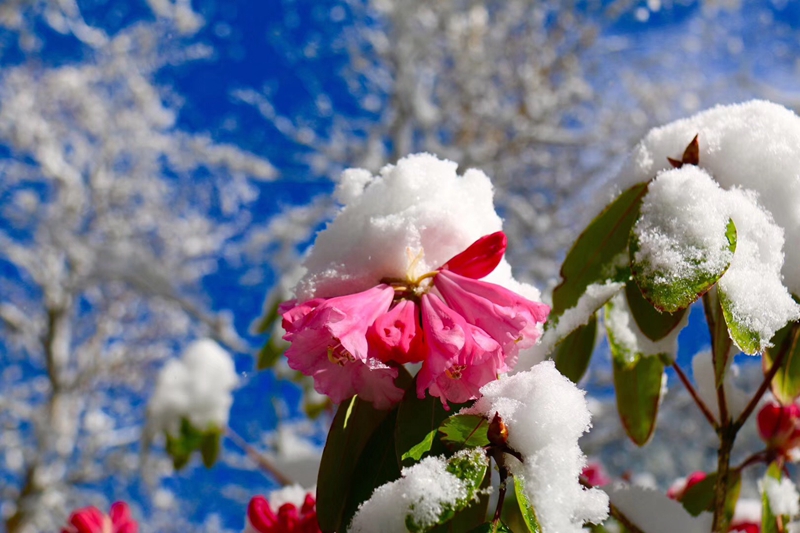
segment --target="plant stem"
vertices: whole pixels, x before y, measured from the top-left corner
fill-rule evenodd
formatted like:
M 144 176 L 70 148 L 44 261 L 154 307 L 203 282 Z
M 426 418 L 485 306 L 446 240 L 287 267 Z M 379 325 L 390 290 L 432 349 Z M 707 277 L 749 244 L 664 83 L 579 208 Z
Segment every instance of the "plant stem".
M 786 354 L 787 350 L 781 350 L 777 355 L 773 363 L 756 392 L 738 418 L 735 423 L 736 428 L 740 428 L 752 413 L 759 402 L 770 385 L 775 375 L 779 369 Z
M 263 470 L 272 476 L 277 482 L 283 486 L 292 485 L 293 481 L 280 472 L 272 463 L 272 462 L 254 448 L 239 435 L 229 427 L 226 430 L 226 435 L 236 446 L 245 451 L 248 457 L 252 460 Z
M 726 533 L 728 530 L 728 519 L 725 508 L 728 488 L 728 479 L 730 471 L 730 464 L 731 452 L 738 429 L 728 421 L 718 430 L 720 441 L 720 447 L 718 453 L 717 475 L 714 493 L 714 512 L 712 530 L 715 533 Z
M 709 423 L 716 429 L 718 428 L 718 423 L 710 409 L 700 397 L 683 371 L 676 361 L 673 361 L 672 366 L 681 381 L 684 385 L 695 402 Z
M 510 471 L 505 462 L 505 457 L 503 452 L 495 448 L 490 453 L 498 467 L 500 477 L 500 481 L 498 499 L 492 523 L 492 531 L 496 531 L 501 521 L 502 512 L 507 488 L 507 482 Z

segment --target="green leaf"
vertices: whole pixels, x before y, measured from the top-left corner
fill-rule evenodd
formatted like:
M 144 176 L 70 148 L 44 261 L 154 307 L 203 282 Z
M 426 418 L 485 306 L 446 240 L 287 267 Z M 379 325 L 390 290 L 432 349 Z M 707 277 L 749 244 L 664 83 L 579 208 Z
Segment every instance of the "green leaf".
M 654 271 L 647 261 L 637 262 L 636 258 L 640 247 L 637 235 L 633 230 L 630 236 L 629 251 L 631 262 L 631 270 L 633 277 L 643 296 L 648 301 L 658 310 L 672 313 L 685 309 L 711 288 L 727 270 L 730 265 L 730 261 L 715 271 L 706 271 L 699 268 L 701 262 L 690 257 L 684 257 L 685 261 L 698 267 L 681 273 L 672 272 Z M 736 230 L 733 221 L 729 219 L 726 231 L 729 252 L 734 253 L 736 248 Z M 710 250 L 709 253 L 717 253 L 717 250 Z
M 441 439 L 449 449 L 455 450 L 472 447 L 481 447 L 489 445 L 488 432 L 489 423 L 487 419 L 482 416 L 474 415 L 453 415 L 442 423 L 438 430 L 442 433 Z
M 739 349 L 743 352 L 749 355 L 758 354 L 769 339 L 762 339 L 761 335 L 755 330 L 747 326 L 745 322 L 737 319 L 732 310 L 733 303 L 726 293 L 722 289 L 718 287 L 719 302 L 723 312 L 724 320 L 728 330 L 730 337 Z
M 324 531 L 341 531 L 347 523 L 343 523 L 345 509 L 356 473 L 356 466 L 368 443 L 377 429 L 389 415 L 390 411 L 375 409 L 370 403 L 355 397 L 340 404 L 330 428 L 321 460 L 317 483 L 317 515 L 320 527 Z M 402 388 L 407 388 L 411 382 L 411 378 L 407 371 L 401 367 L 396 384 Z
M 384 484 L 400 478 L 401 473 L 400 466 L 395 454 L 394 445 L 394 432 L 396 424 L 397 409 L 391 411 L 385 419 L 372 435 L 358 461 L 355 470 L 342 519 L 342 528 L 348 527 L 360 504 L 370 498 L 375 489 Z
M 597 331 L 597 316 L 593 314 L 586 325 L 577 328 L 556 346 L 555 362 L 556 368 L 564 375 L 577 384 L 585 373 L 588 367 L 594 347 Z
M 405 463 L 408 459 L 409 462 L 418 462 L 422 457 L 424 455 L 429 452 L 433 444 L 437 431 L 436 429 L 430 431 L 421 442 L 414 446 L 406 452 L 401 455 L 401 462 Z
M 193 426 L 187 418 L 183 417 L 181 420 L 178 436 L 166 434 L 166 451 L 173 459 L 174 469 L 179 470 L 188 464 L 192 453 L 196 450 L 201 449 L 205 434 Z
M 713 511 L 714 492 L 716 483 L 717 476 L 716 472 L 710 474 L 704 479 L 691 487 L 686 491 L 681 502 L 684 508 L 693 516 L 697 516 L 704 511 Z M 725 508 L 726 518 L 728 522 L 732 519 L 736 504 L 738 500 L 741 488 L 741 472 L 731 470 L 729 474 Z
M 765 350 L 762 359 L 763 369 L 766 374 L 780 354 L 784 354 L 780 366 L 771 383 L 771 389 L 777 400 L 784 405 L 790 405 L 800 394 L 800 322 L 793 322 L 788 324 L 776 333 L 772 340 L 773 346 Z
M 441 423 L 450 416 L 451 412 L 445 410 L 439 398 L 429 395 L 422 399 L 418 398 L 416 392 L 416 377 L 400 404 L 398 410 L 397 425 L 395 431 L 395 447 L 398 460 L 406 466 L 415 462 L 410 458 L 404 458 L 406 453 L 421 443 L 432 431 L 435 435 Z M 432 455 L 439 455 L 447 452 L 445 446 L 438 439 L 434 439 L 428 452 Z M 453 406 L 456 411 L 461 407 Z
M 640 330 L 646 336 L 653 341 L 657 341 L 665 337 L 676 328 L 683 318 L 687 310 L 683 309 L 673 313 L 661 312 L 645 299 L 636 283 L 632 279 L 626 284 L 625 291 L 629 310 Z
M 718 287 L 715 287 L 703 296 L 703 302 L 706 319 L 712 338 L 712 358 L 715 370 L 715 386 L 718 388 L 722 386 L 728 367 L 732 343 L 720 304 Z
M 541 528 L 538 522 L 534 508 L 528 499 L 524 491 L 524 482 L 521 477 L 514 476 L 514 488 L 517 502 L 523 518 L 529 532 L 532 533 L 541 533 Z
M 445 524 L 454 518 L 458 512 L 476 503 L 475 496 L 484 484 L 488 468 L 489 462 L 485 452 L 479 448 L 474 448 L 464 453 L 458 454 L 448 460 L 446 470 L 464 482 L 467 494 L 464 498 L 458 499 L 453 505 L 442 505 L 442 510 L 437 525 Z M 413 515 L 408 514 L 405 521 L 407 529 L 413 533 L 428 531 L 436 527 L 425 527 L 415 522 Z
M 611 279 L 616 279 L 621 275 L 616 259 L 626 252 L 630 231 L 638 215 L 642 199 L 646 192 L 648 182 L 637 184 L 624 191 L 594 219 L 578 238 L 567 255 L 561 269 L 562 282 L 554 289 L 551 316 L 559 316 L 567 309 L 574 307 L 589 285 Z M 626 267 L 623 277 L 629 276 Z
M 637 361 L 632 364 L 619 363 L 617 356 L 613 358 L 613 373 L 618 411 L 624 428 L 627 434 L 636 445 L 643 446 L 648 442 L 654 432 L 662 388 L 662 377 L 664 373 L 664 367 L 659 357 L 639 357 Z
M 203 437 L 200 450 L 203 463 L 206 468 L 211 468 L 216 461 L 219 455 L 221 447 L 221 441 L 222 433 L 215 428 L 206 432 Z
M 487 490 L 491 485 L 491 471 L 487 468 L 483 481 L 480 486 L 481 493 L 476 496 L 479 500 L 471 502 L 464 508 L 455 513 L 452 519 L 429 530 L 429 533 L 460 533 L 473 529 L 474 525 L 483 522 L 487 517 L 487 512 L 489 504 L 489 494 Z

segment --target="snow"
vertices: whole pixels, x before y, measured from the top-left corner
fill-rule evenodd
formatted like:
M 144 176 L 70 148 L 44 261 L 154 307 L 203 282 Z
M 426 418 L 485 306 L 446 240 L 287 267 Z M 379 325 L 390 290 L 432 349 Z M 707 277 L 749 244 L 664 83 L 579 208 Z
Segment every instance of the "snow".
M 544 533 L 560 533 L 581 532 L 584 521 L 599 523 L 607 517 L 608 500 L 605 494 L 597 489 L 584 489 L 579 482 L 579 476 L 587 461 L 578 444 L 579 437 L 589 429 L 591 417 L 583 392 L 557 371 L 552 361 L 544 361 L 526 372 L 492 382 L 481 388 L 482 398 L 468 411 L 492 418 L 497 412 L 508 428 L 508 445 L 523 456 L 523 463 L 509 457 L 510 467 L 514 476 L 523 479 L 526 494 L 536 510 L 537 517 Z
M 800 513 L 800 496 L 794 483 L 788 478 L 784 478 L 780 480 L 770 477 L 766 477 L 761 483 L 761 488 L 767 495 L 770 504 L 770 508 L 775 516 L 793 516 Z
M 666 157 L 678 158 L 695 135 L 699 136 L 699 163 L 723 188 L 729 190 L 738 187 L 758 192 L 759 201 L 771 214 L 776 224 L 784 230 L 787 241 L 791 243 L 800 242 L 800 118 L 791 111 L 779 105 L 765 101 L 752 101 L 738 105 L 718 106 L 685 119 L 651 130 L 635 149 L 627 160 L 617 180 L 620 189 L 653 178 L 661 171 L 671 168 Z M 800 296 L 800 247 L 792 246 L 786 251 L 787 259 L 782 270 L 788 290 Z
M 195 428 L 202 430 L 212 427 L 223 428 L 227 425 L 230 408 L 233 402 L 232 391 L 236 386 L 238 381 L 233 360 L 229 354 L 213 340 L 207 338 L 194 341 L 185 350 L 181 358 L 168 361 L 161 370 L 157 379 L 155 390 L 150 400 L 148 410 L 151 421 L 157 430 L 163 430 L 175 436 L 179 430 L 181 418 L 187 418 Z
M 716 420 L 720 419 L 715 382 L 713 361 L 711 352 L 706 350 L 696 354 L 692 360 L 692 369 L 697 391 L 699 396 L 715 416 Z M 726 371 L 724 379 L 724 388 L 727 410 L 731 417 L 735 419 L 741 414 L 750 399 L 750 395 L 745 391 L 739 388 L 733 383 L 731 378 L 736 377 L 739 368 L 732 364 Z M 733 353 L 727 360 L 732 361 Z
M 632 230 L 640 246 L 633 259 L 643 270 L 642 274 L 660 284 L 671 283 L 684 279 L 689 279 L 721 273 L 726 269 L 733 257 L 725 235 L 729 217 L 724 203 L 720 201 L 721 189 L 705 171 L 695 166 L 688 165 L 681 168 L 662 172 L 650 185 L 642 203 L 640 217 Z
M 684 315 L 682 319 L 674 329 L 663 338 L 654 342 L 641 332 L 631 313 L 624 293 L 618 293 L 610 300 L 605 313 L 605 323 L 610 335 L 613 339 L 615 345 L 622 349 L 627 362 L 633 363 L 636 354 L 647 356 L 666 354 L 672 357 L 677 353 L 677 340 L 680 332 L 688 322 L 688 313 Z
M 697 517 L 692 517 L 679 502 L 670 499 L 662 492 L 622 483 L 618 483 L 611 486 L 604 487 L 613 505 L 635 525 L 648 533 L 707 533 L 711 530 L 711 513 L 704 513 Z
M 518 363 L 516 367 L 517 371 L 526 370 L 541 362 L 552 353 L 557 343 L 561 341 L 578 327 L 588 324 L 590 317 L 612 297 L 623 289 L 625 283 L 608 281 L 602 284 L 592 284 L 587 287 L 575 306 L 564 311 L 558 320 L 554 327 L 546 328 L 538 345 L 525 350 L 520 351 Z
M 351 169 L 343 172 L 334 197 L 344 205 L 333 221 L 319 234 L 304 262 L 307 271 L 295 289 L 298 300 L 303 301 L 316 297 L 331 297 L 363 291 L 376 285 L 384 278 L 405 278 L 409 275 L 418 276 L 436 269 L 481 237 L 502 229 L 502 223 L 493 206 L 493 187 L 488 177 L 481 170 L 469 169 L 461 177 L 457 173 L 457 164 L 428 154 L 415 154 L 403 158 L 394 165 L 386 165 L 376 177 L 362 169 Z M 501 285 L 530 299 L 539 300 L 539 293 L 535 288 L 517 282 L 512 278 L 510 266 L 504 261 L 485 280 Z
M 293 484 L 271 492 L 267 498 L 271 509 L 277 512 L 280 507 L 287 503 L 293 504 L 299 510 L 303 505 L 307 494 L 311 493 L 312 495 L 316 492 L 316 488 L 306 489 L 298 484 Z
M 403 468 L 400 479 L 383 485 L 375 490 L 369 500 L 361 504 L 354 517 L 349 531 L 356 533 L 364 533 L 376 531 L 376 526 L 384 533 L 407 533 L 406 520 L 407 515 L 419 526 L 429 527 L 435 524 L 445 507 L 454 505 L 459 500 L 468 496 L 466 483 L 447 471 L 447 460 L 442 457 L 428 457 L 411 467 Z M 457 456 L 475 453 L 471 450 L 462 450 Z M 484 453 L 481 449 L 476 453 Z
M 731 265 L 718 282 L 721 293 L 730 303 L 729 309 L 739 325 L 757 334 L 760 340 L 759 352 L 767 347 L 773 334 L 789 321 L 800 318 L 800 307 L 793 300 L 782 281 L 781 270 L 783 263 L 783 230 L 773 222 L 772 216 L 760 206 L 757 192 L 735 188 L 726 190 L 719 187 L 705 170 L 690 165 L 661 172 L 650 185 L 642 205 L 641 215 L 633 230 L 641 246 L 634 258 L 644 270 L 644 274 L 661 283 L 669 283 L 722 272 L 729 261 Z M 727 246 L 725 228 L 730 217 L 737 229 L 737 246 L 732 258 Z

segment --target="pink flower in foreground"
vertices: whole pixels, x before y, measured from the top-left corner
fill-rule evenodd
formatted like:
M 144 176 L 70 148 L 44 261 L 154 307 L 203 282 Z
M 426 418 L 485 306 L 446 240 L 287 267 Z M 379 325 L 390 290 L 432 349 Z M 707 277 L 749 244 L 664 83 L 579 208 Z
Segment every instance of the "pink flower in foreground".
M 454 310 L 446 306 L 438 296 L 427 294 L 422 296 L 422 320 L 429 352 L 417 379 L 417 396 L 423 399 L 427 388 L 431 395 L 441 398 L 443 404 L 447 407 L 447 401 L 461 403 L 478 397 L 480 387 L 496 378 L 498 369 L 502 364 L 503 355 L 499 344 L 479 328 L 469 323 Z
M 263 496 L 259 495 L 252 498 L 248 506 L 246 524 L 244 533 L 320 533 L 316 513 L 316 505 L 315 500 L 311 494 L 307 494 L 304 502 L 299 510 L 293 503 L 284 503 L 276 512 L 272 510 L 268 501 Z
M 382 284 L 368 290 L 350 295 L 326 299 L 319 302 L 299 304 L 283 312 L 284 326 L 287 332 L 284 338 L 292 343 L 286 354 L 290 367 L 314 378 L 315 389 L 331 398 L 332 402 L 339 403 L 356 394 L 362 394 L 365 399 L 371 401 L 379 408 L 387 408 L 401 399 L 404 392 L 393 385 L 393 381 L 398 371 L 368 356 L 367 330 L 380 315 L 388 311 L 394 295 L 392 287 Z
M 785 406 L 773 401 L 763 406 L 757 416 L 757 423 L 760 436 L 767 444 L 768 448 L 779 451 L 784 454 L 800 445 L 800 406 L 793 404 Z
M 434 285 L 442 295 L 449 306 L 458 312 L 470 323 L 482 329 L 502 346 L 509 367 L 513 367 L 516 362 L 516 356 L 520 348 L 527 348 L 534 345 L 541 335 L 541 327 L 549 313 L 549 307 L 541 303 L 531 301 L 498 285 L 469 278 L 443 269 L 434 280 Z
M 111 505 L 109 516 L 103 513 L 95 507 L 91 506 L 74 511 L 68 519 L 67 525 L 62 528 L 61 533 L 138 533 L 138 524 L 132 519 L 129 507 L 125 502 L 117 502 Z
M 387 279 L 371 289 L 355 294 L 327 299 L 319 298 L 300 303 L 287 301 L 280 308 L 286 340 L 293 343 L 286 353 L 290 367 L 314 378 L 315 389 L 338 404 L 357 393 L 380 409 L 388 408 L 401 400 L 404 392 L 394 385 L 398 365 L 423 362 L 417 381 L 417 395 L 423 398 L 426 391 L 446 402 L 461 403 L 479 397 L 479 388 L 514 366 L 519 349 L 535 345 L 549 311 L 548 306 L 527 299 L 498 285 L 478 280 L 492 272 L 502 260 L 506 247 L 506 237 L 501 231 L 480 238 L 436 270 L 415 278 L 409 273 L 406 279 Z

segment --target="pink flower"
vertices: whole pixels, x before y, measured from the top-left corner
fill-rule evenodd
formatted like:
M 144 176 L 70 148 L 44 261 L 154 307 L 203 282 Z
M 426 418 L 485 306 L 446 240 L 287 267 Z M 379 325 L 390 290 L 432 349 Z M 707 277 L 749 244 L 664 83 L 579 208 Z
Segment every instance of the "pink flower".
M 109 516 L 103 513 L 95 507 L 91 506 L 74 511 L 68 519 L 67 525 L 62 528 L 61 533 L 138 533 L 138 524 L 132 519 L 129 507 L 125 502 L 117 502 L 111 505 Z
M 293 503 L 284 503 L 275 513 L 271 508 L 269 503 L 263 496 L 259 495 L 252 498 L 248 506 L 246 524 L 244 533 L 320 533 L 316 513 L 316 505 L 315 500 L 311 494 L 307 494 L 304 502 L 299 511 Z
M 434 285 L 442 295 L 449 306 L 460 314 L 470 323 L 480 328 L 500 344 L 505 354 L 505 366 L 499 370 L 503 372 L 514 366 L 519 349 L 533 346 L 541 335 L 541 327 L 549 313 L 549 307 L 541 303 L 531 301 L 498 285 L 469 278 L 447 270 L 441 270 L 434 280 Z
M 286 354 L 290 367 L 314 378 L 315 389 L 338 404 L 356 394 L 360 394 L 378 408 L 387 408 L 402 399 L 403 391 L 393 385 L 393 381 L 397 376 L 397 370 L 369 357 L 366 332 L 379 316 L 389 310 L 394 294 L 394 288 L 381 284 L 369 290 L 354 294 L 301 304 L 285 310 L 283 316 L 287 333 L 284 338 L 292 343 Z
M 440 398 L 446 408 L 447 402 L 460 403 L 479 397 L 479 389 L 485 384 L 497 378 L 497 372 L 502 362 L 503 356 L 500 346 L 481 329 L 469 323 L 458 313 L 444 304 L 438 296 L 426 293 L 421 299 L 423 329 L 426 333 L 426 341 L 429 351 L 428 355 L 417 377 L 417 397 L 424 398 L 426 388 L 431 395 Z
M 378 317 L 367 332 L 367 338 L 371 355 L 385 363 L 392 361 L 402 364 L 420 362 L 426 357 L 424 338 L 417 305 L 412 300 L 401 300 L 392 309 Z
M 697 471 L 684 478 L 679 479 L 667 490 L 667 496 L 672 499 L 679 501 L 682 501 L 686 493 L 691 487 L 704 480 L 707 476 L 706 472 Z
M 502 230 L 480 238 L 462 252 L 453 257 L 442 266 L 440 270 L 449 270 L 463 276 L 475 279 L 483 278 L 494 270 L 501 261 L 507 246 L 507 239 Z
M 779 451 L 785 454 L 800 445 L 800 406 L 793 404 L 783 406 L 773 401 L 763 406 L 757 416 L 757 423 L 760 436 L 767 444 L 768 448 Z

